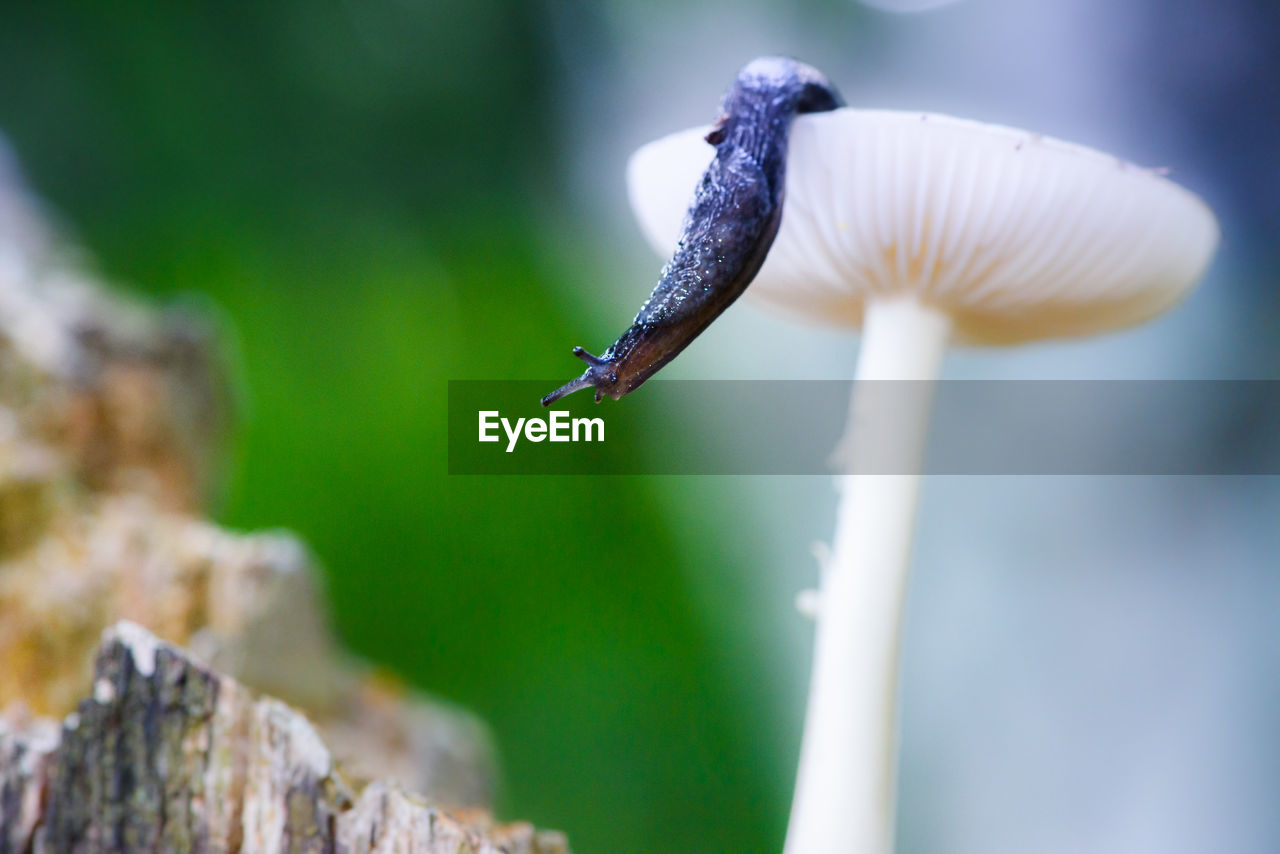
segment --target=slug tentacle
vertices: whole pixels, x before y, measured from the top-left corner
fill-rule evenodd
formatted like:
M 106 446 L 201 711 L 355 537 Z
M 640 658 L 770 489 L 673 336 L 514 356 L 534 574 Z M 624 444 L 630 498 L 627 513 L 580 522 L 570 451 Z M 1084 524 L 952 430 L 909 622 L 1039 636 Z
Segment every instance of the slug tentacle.
M 545 407 L 557 400 L 571 393 L 593 386 L 594 383 L 588 372 L 574 379 L 552 392 L 546 395 L 541 398 L 541 405 Z
M 659 281 L 630 326 L 599 358 L 576 346 L 573 353 L 589 365 L 583 374 L 541 399 L 544 407 L 572 392 L 594 387 L 597 402 L 607 395 L 617 400 L 635 389 L 677 355 L 742 293 L 761 267 L 780 226 L 784 189 L 786 154 L 791 125 L 796 114 L 837 109 L 844 101 L 819 71 L 792 59 L 770 57 L 755 60 L 742 69 L 722 101 L 719 117 L 707 140 L 717 151 L 695 190 L 678 244 Z
M 580 376 L 541 398 L 541 403 L 544 407 L 569 394 L 590 387 L 596 387 L 595 401 L 599 402 L 604 395 L 604 386 L 618 382 L 616 372 L 612 370 L 610 362 L 587 352 L 584 348 L 578 346 L 573 348 L 573 354 L 588 364 L 588 369 Z
M 590 366 L 595 367 L 602 367 L 605 363 L 603 360 L 591 354 L 581 347 L 577 346 L 572 351 L 575 356 L 581 359 Z

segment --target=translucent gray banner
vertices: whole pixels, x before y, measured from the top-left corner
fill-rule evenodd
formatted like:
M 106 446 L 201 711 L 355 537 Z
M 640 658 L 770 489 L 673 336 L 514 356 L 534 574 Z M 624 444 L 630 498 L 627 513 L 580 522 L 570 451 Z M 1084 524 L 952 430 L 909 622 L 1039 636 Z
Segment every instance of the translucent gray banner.
M 841 468 L 869 474 L 1000 475 L 1280 475 L 1280 381 L 967 381 L 854 383 L 819 381 L 654 381 L 622 400 L 594 404 L 586 393 L 542 409 L 537 399 L 556 383 L 452 381 L 449 385 L 449 471 L 455 474 L 826 474 Z M 852 396 L 856 395 L 856 441 L 842 444 Z M 927 435 L 914 426 L 927 419 Z

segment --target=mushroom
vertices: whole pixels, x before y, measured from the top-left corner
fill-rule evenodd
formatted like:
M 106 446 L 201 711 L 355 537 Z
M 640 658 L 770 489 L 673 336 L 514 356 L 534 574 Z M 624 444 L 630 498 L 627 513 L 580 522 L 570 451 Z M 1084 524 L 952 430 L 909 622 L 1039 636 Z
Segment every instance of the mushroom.
M 804 599 L 817 621 L 812 677 L 796 789 L 786 843 L 787 853 L 848 852 L 887 854 L 893 845 L 896 775 L 896 701 L 900 628 L 931 392 L 948 343 L 998 345 L 1093 334 L 1139 324 L 1174 306 L 1203 274 L 1218 242 L 1217 221 L 1202 200 L 1159 174 L 1090 149 L 1021 130 L 930 114 L 843 108 L 796 118 L 792 133 L 784 214 L 778 236 L 748 295 L 815 321 L 860 328 L 862 338 L 845 447 L 834 541 L 822 573 L 819 596 Z M 669 251 L 677 235 L 688 192 L 711 156 L 700 127 L 655 141 L 635 152 L 628 167 L 629 194 L 643 230 L 656 249 Z M 871 440 L 891 433 L 906 454 L 899 474 L 868 474 L 858 455 L 872 453 Z M 914 380 L 907 404 L 888 412 L 869 398 L 867 381 Z

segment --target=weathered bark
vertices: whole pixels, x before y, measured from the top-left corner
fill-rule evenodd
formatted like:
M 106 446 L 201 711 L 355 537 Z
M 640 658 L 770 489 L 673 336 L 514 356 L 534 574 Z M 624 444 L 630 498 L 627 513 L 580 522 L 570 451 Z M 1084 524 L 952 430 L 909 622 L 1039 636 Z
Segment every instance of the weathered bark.
M 18 701 L 36 714 L 62 717 L 87 691 L 93 650 L 103 630 L 121 619 L 137 622 L 255 690 L 274 695 L 307 711 L 349 777 L 391 779 L 447 805 L 490 804 L 496 774 L 487 728 L 472 716 L 410 690 L 342 653 L 331 633 L 316 565 L 305 545 L 286 532 L 234 534 L 200 517 L 206 493 L 215 476 L 231 407 L 217 336 L 210 324 L 190 312 L 161 311 L 115 293 L 85 270 L 76 253 L 61 241 L 8 165 L 0 161 L 0 710 Z
M 518 825 L 501 828 L 458 819 L 397 787 L 419 791 L 435 805 L 483 807 L 491 802 L 495 770 L 487 729 L 474 716 L 419 694 L 344 654 L 332 635 L 315 563 L 304 545 L 287 533 L 229 533 L 202 517 L 230 416 L 231 395 L 213 327 L 196 315 L 161 311 L 111 292 L 55 233 L 5 157 L 0 140 L 0 854 L 103 852 L 506 852 L 532 854 L 567 851 L 562 837 Z M 183 648 L 158 643 L 148 630 Z
M 239 683 L 195 663 L 186 652 L 163 643 L 134 623 L 120 623 L 105 632 L 95 666 L 92 692 L 57 729 L 47 721 L 0 720 L 0 854 L 218 852 L 373 854 L 377 852 L 420 852 L 424 854 L 568 854 L 562 834 L 536 831 L 526 823 L 494 828 L 482 817 L 466 823 L 385 782 L 371 783 L 357 799 L 309 721 L 275 698 L 256 698 Z

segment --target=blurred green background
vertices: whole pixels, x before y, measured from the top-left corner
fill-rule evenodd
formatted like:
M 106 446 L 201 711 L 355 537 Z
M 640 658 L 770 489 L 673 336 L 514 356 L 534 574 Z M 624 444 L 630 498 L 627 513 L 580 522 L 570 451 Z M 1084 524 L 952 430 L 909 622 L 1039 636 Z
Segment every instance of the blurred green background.
M 61 1 L 0 3 L 0 127 L 32 182 L 110 280 L 164 301 L 189 300 L 221 320 L 234 353 L 241 414 L 215 514 L 234 528 L 286 527 L 301 533 L 325 566 L 338 630 L 351 649 L 482 715 L 493 726 L 504 769 L 498 814 L 567 830 L 576 852 L 757 852 L 780 850 L 798 748 L 810 640 L 790 600 L 817 576 L 807 545 L 830 534 L 833 494 L 821 478 L 448 477 L 445 470 L 448 379 L 543 380 L 548 390 L 577 373 L 570 346 L 603 347 L 629 322 L 660 268 L 625 211 L 625 154 L 653 137 L 709 119 L 734 70 L 759 53 L 792 53 L 824 69 L 854 105 L 940 111 L 1042 131 L 1173 172 L 1217 210 L 1226 236 L 1214 273 L 1183 307 L 1139 331 L 1090 342 L 948 356 L 951 377 L 1278 377 L 1279 373 L 1280 116 L 1268 99 L 1280 85 L 1280 24 L 1270 0 L 966 0 L 923 15 L 890 15 L 847 0 L 661 2 L 534 0 L 99 4 Z M 1280 656 L 1279 490 L 1267 479 L 934 479 L 926 487 L 904 648 L 901 851 L 1280 851 L 1274 801 L 1280 778 L 1273 711 Z M 852 370 L 856 341 L 752 312 L 743 301 L 664 372 L 664 377 L 845 378 Z M 1235 435 L 1205 434 L 1204 447 L 1235 447 Z M 642 394 L 620 405 L 647 418 Z M 660 454 L 663 424 L 649 428 Z
M 613 252 L 564 211 L 550 35 L 535 6 L 506 0 L 461 3 L 6 4 L 0 35 L 0 122 L 35 187 L 65 219 L 108 278 L 163 299 L 195 295 L 223 317 L 237 351 L 243 412 L 218 518 L 236 528 L 288 527 L 305 537 L 326 567 L 337 625 L 350 648 L 483 715 L 497 736 L 504 774 L 499 814 L 568 830 L 576 850 L 753 850 L 781 839 L 798 731 L 782 744 L 763 704 L 740 701 L 731 686 L 752 681 L 721 660 L 685 587 L 690 568 L 712 561 L 730 567 L 753 547 L 747 536 L 726 547 L 695 534 L 678 540 L 667 520 L 674 491 L 696 511 L 697 493 L 635 478 L 450 479 L 445 472 L 445 381 L 462 378 L 565 378 L 575 370 L 567 349 L 582 338 L 581 317 L 562 297 L 610 274 Z M 654 270 L 626 271 L 642 289 Z M 731 589 L 716 606 L 731 614 L 736 600 Z

